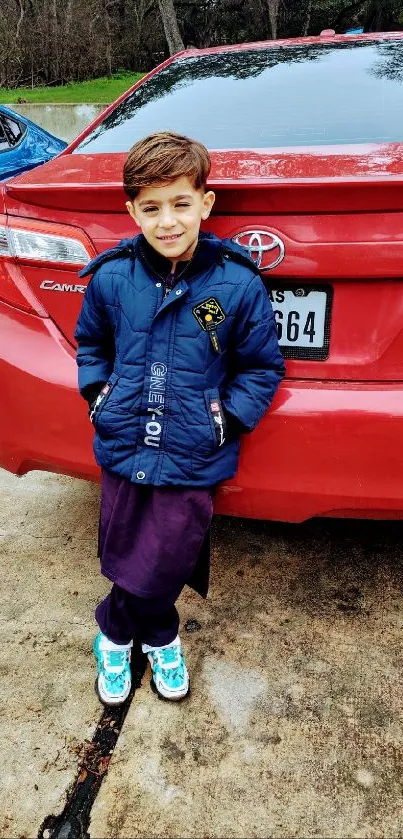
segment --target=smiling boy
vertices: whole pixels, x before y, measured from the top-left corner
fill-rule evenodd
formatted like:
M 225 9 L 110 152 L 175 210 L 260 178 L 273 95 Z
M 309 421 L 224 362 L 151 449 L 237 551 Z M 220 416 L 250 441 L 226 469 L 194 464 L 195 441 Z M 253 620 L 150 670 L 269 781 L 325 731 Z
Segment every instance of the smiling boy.
M 209 543 L 213 490 L 220 481 L 236 475 L 241 433 L 252 431 L 268 408 L 285 371 L 271 305 L 255 265 L 243 249 L 212 234 L 200 233 L 201 222 L 209 217 L 216 195 L 205 187 L 211 164 L 207 150 L 198 142 L 170 132 L 160 132 L 135 143 L 124 165 L 124 187 L 128 200 L 125 206 L 142 233 L 95 258 L 80 274 L 93 275 L 86 292 L 76 331 L 80 392 L 87 399 L 95 431 L 94 452 L 102 471 L 99 549 L 102 573 L 114 583 L 110 593 L 95 609 L 100 631 L 93 644 L 97 663 L 97 691 L 101 701 L 110 706 L 123 703 L 131 691 L 130 652 L 135 637 L 140 643 L 151 664 L 153 686 L 161 698 L 179 700 L 189 693 L 189 677 L 178 632 L 179 618 L 175 603 L 186 583 L 206 597 L 209 577 Z
M 171 183 L 143 187 L 139 195 L 126 203 L 129 214 L 140 228 L 149 245 L 171 262 L 171 272 L 174 273 L 179 259 L 184 262 L 190 260 L 197 246 L 201 220 L 207 219 L 210 214 L 215 198 L 214 192 L 210 190 L 206 192 L 202 189 L 195 189 L 188 176 L 182 176 Z

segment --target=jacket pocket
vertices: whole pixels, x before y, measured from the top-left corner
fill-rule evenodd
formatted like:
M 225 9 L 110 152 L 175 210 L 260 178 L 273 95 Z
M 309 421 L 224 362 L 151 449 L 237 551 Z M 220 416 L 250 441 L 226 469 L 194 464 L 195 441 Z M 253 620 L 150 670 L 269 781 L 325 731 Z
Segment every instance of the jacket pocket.
M 227 438 L 227 432 L 225 416 L 221 402 L 218 388 L 212 388 L 204 391 L 204 398 L 212 437 L 214 448 L 219 448 L 224 444 Z
M 117 374 L 113 373 L 101 390 L 96 400 L 90 415 L 90 420 L 96 428 L 97 426 L 100 416 L 104 409 L 119 378 Z

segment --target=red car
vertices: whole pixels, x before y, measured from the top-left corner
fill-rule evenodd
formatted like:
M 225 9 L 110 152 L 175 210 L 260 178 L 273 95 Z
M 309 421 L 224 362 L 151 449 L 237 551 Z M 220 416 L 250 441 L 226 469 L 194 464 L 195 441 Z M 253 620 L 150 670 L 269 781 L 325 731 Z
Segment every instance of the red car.
M 213 162 L 210 184 L 217 194 L 215 209 L 205 228 L 244 244 L 263 271 L 276 313 L 280 340 L 287 362 L 287 373 L 270 411 L 252 435 L 244 438 L 238 476 L 220 487 L 215 511 L 228 514 L 299 522 L 315 515 L 403 518 L 403 58 L 403 33 L 332 36 L 185 51 L 161 65 L 112 105 L 56 159 L 3 185 L 0 200 L 0 371 L 1 402 L 0 466 L 18 474 L 39 468 L 97 480 L 98 472 L 92 456 L 92 428 L 77 389 L 73 333 L 85 286 L 77 277 L 77 269 L 96 253 L 137 232 L 125 208 L 121 169 L 127 150 L 139 138 L 164 127 L 198 138 L 211 149 Z

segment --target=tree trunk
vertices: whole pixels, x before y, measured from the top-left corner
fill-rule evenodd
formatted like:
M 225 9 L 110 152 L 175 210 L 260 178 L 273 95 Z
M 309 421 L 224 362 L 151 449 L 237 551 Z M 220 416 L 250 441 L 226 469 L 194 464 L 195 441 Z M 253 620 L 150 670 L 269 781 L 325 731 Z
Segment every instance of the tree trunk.
M 158 0 L 158 5 L 168 45 L 170 55 L 184 50 L 184 44 L 180 34 L 175 10 L 173 0 Z
M 277 38 L 277 26 L 279 10 L 281 0 L 268 0 L 268 11 L 270 23 L 272 40 Z
M 308 0 L 305 16 L 305 19 L 302 32 L 302 36 L 305 37 L 308 35 L 309 30 L 310 22 L 312 7 L 312 0 Z
M 73 15 L 73 0 L 67 0 L 65 11 L 65 15 L 64 32 L 62 50 L 62 73 L 63 83 L 66 83 L 71 80 L 71 61 L 70 57 L 71 47 L 71 35 Z
M 51 54 L 50 58 L 51 64 L 51 68 L 52 82 L 57 83 L 60 78 L 59 44 L 58 22 L 57 11 L 57 0 L 51 0 L 49 10 L 49 26 L 50 32 Z
M 24 0 L 18 0 L 17 4 L 19 16 L 14 36 L 10 38 L 10 44 L 8 48 L 1 58 L 4 70 L 4 76 L 5 80 L 4 85 L 6 87 L 16 85 L 16 79 L 14 78 L 13 67 L 13 60 L 18 51 L 21 28 L 24 20 L 25 10 Z

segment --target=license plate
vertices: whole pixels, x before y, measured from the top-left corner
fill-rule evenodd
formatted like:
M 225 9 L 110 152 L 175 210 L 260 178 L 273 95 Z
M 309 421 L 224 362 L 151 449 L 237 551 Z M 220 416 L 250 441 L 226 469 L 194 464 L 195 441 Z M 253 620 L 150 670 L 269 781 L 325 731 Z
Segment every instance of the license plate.
M 284 286 L 268 290 L 277 324 L 279 342 L 283 356 L 287 358 L 325 360 L 329 352 L 330 324 L 330 315 L 332 295 L 332 288 L 323 286 Z

